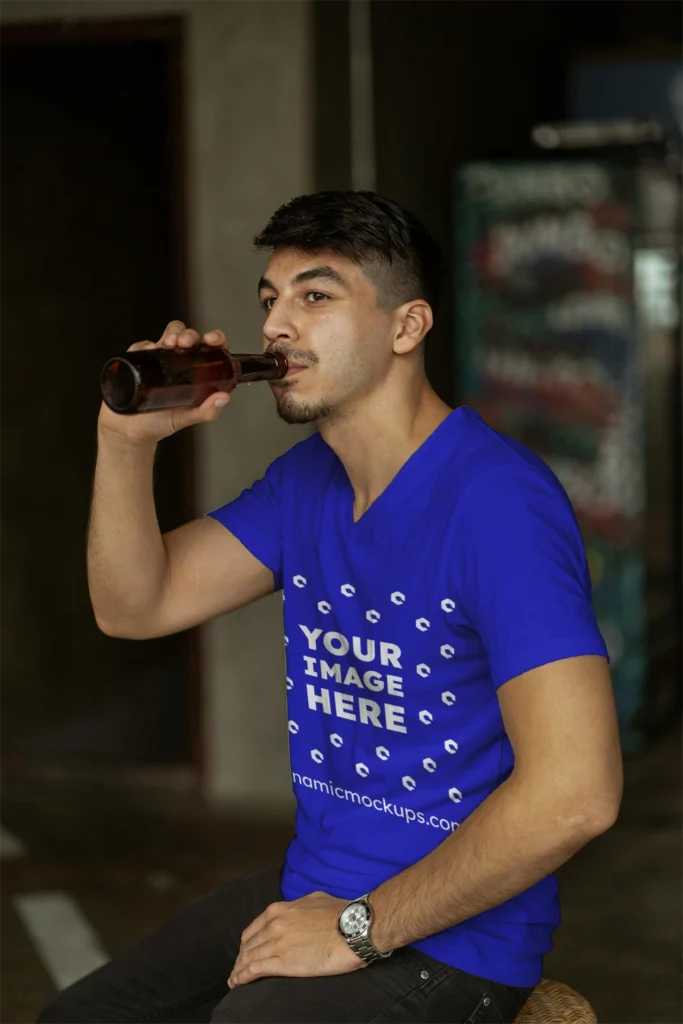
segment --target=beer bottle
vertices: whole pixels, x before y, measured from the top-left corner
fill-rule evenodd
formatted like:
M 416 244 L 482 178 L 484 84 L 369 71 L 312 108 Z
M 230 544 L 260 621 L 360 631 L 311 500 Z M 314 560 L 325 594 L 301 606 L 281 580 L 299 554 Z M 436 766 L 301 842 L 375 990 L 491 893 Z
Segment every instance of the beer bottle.
M 279 354 L 233 354 L 222 348 L 203 344 L 188 350 L 155 348 L 132 351 L 110 358 L 101 370 L 101 388 L 103 400 L 112 411 L 119 414 L 143 413 L 177 407 L 197 407 L 213 393 L 220 391 L 229 392 L 239 385 L 260 381 L 281 379 L 288 371 L 287 359 Z

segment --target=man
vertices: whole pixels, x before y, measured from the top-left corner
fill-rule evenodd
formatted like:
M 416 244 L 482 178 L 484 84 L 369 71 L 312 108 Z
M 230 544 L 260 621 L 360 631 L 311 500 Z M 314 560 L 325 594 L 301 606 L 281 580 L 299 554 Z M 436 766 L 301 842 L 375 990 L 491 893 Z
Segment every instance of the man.
M 271 387 L 280 416 L 290 423 L 315 422 L 319 431 L 271 464 L 263 480 L 223 507 L 162 537 L 157 526 L 151 484 L 155 445 L 176 429 L 216 418 L 227 396 L 211 396 L 200 408 L 124 417 L 102 407 L 88 551 L 90 591 L 97 622 L 108 635 L 144 639 L 187 629 L 274 591 L 283 589 L 292 775 L 298 806 L 295 834 L 282 869 L 231 882 L 176 915 L 157 933 L 61 994 L 39 1019 L 46 1021 L 512 1022 L 537 981 L 560 915 L 552 871 L 615 821 L 621 797 L 621 762 L 606 651 L 591 608 L 589 576 L 579 530 L 564 490 L 542 460 L 522 445 L 489 429 L 473 410 L 445 406 L 424 377 L 424 348 L 440 299 L 441 260 L 437 245 L 413 215 L 369 192 L 301 196 L 277 211 L 255 244 L 273 252 L 258 289 L 264 311 L 263 348 L 287 356 L 291 371 Z M 197 333 L 173 321 L 157 345 L 184 349 L 201 341 Z M 221 347 L 226 336 L 215 330 L 204 341 Z

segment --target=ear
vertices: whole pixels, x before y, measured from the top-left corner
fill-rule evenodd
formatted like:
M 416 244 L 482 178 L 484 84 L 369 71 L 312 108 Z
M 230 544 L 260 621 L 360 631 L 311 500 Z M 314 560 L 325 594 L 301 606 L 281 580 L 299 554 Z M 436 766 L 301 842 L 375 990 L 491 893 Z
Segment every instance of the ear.
M 407 354 L 415 350 L 433 327 L 433 314 L 430 305 L 421 299 L 406 304 L 397 311 L 398 324 L 393 346 L 393 351 L 397 354 Z

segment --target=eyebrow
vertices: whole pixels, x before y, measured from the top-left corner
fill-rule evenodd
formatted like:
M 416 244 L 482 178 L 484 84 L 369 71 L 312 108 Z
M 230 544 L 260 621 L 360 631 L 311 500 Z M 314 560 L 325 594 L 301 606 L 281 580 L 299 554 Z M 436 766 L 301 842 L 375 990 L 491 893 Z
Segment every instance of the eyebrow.
M 331 267 L 326 265 L 322 265 L 299 272 L 290 282 L 294 286 L 312 280 L 325 280 L 333 284 L 346 288 L 347 286 L 343 277 L 335 270 Z M 275 285 L 267 278 L 261 277 L 258 284 L 258 290 L 259 294 L 263 289 L 269 289 L 273 291 L 277 291 Z

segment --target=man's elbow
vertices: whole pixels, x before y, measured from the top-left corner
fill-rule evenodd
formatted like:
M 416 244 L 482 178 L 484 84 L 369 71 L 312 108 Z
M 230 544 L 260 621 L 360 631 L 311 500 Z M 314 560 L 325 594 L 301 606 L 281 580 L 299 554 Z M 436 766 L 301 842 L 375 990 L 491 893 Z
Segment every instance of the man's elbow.
M 569 801 L 567 818 L 571 828 L 579 841 L 588 842 L 611 829 L 617 821 L 621 805 L 623 790 L 621 775 L 601 786 L 595 786 L 590 794 L 582 792 L 574 793 Z
M 591 808 L 591 812 L 586 822 L 589 839 L 595 838 L 611 829 L 617 821 L 621 804 L 621 797 L 604 801 Z
M 139 620 L 132 623 L 113 623 L 96 616 L 96 622 L 99 630 L 107 636 L 115 639 L 138 640 L 145 640 L 155 638 L 162 634 L 156 633 Z

